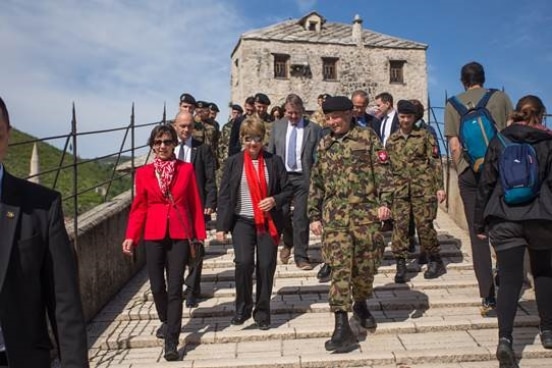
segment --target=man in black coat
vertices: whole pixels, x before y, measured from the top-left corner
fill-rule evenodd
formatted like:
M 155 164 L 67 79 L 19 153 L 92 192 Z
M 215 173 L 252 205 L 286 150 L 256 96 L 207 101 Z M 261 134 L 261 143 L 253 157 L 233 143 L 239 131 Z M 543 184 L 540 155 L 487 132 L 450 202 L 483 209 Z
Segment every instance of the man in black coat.
M 192 134 L 194 125 L 194 119 L 191 113 L 184 111 L 180 111 L 175 118 L 173 124 L 179 138 L 179 144 L 175 149 L 175 155 L 179 159 L 193 164 L 200 197 L 202 202 L 206 219 L 210 219 L 211 214 L 214 213 L 217 207 L 217 191 L 215 175 L 215 160 L 211 148 L 197 140 L 192 138 Z M 197 301 L 201 293 L 200 286 L 202 267 L 203 262 L 201 260 L 196 267 L 191 267 L 185 282 L 187 287 L 186 294 L 186 306 L 190 308 L 197 307 Z
M 7 149 L 10 127 L 8 110 L 0 97 L 0 288 L 0 323 L 3 342 L 0 347 L 0 365 L 16 368 L 51 368 L 50 351 L 52 346 L 49 337 L 47 323 L 48 316 L 58 344 L 62 366 L 66 368 L 88 368 L 86 329 L 79 290 L 77 261 L 74 250 L 66 232 L 59 193 L 10 175 L 2 165 Z

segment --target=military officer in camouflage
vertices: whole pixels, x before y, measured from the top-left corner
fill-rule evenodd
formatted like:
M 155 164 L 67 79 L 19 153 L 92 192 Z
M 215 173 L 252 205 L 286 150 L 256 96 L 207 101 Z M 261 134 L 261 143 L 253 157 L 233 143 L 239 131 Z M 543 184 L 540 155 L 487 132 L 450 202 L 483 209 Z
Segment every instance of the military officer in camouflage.
M 228 157 L 229 149 L 230 134 L 232 129 L 233 124 L 242 117 L 243 110 L 241 106 L 234 103 L 231 107 L 231 115 L 229 121 L 222 127 L 219 142 L 217 149 L 217 157 L 219 164 L 219 170 L 217 170 L 217 184 L 219 184 L 222 177 L 225 162 Z
M 364 328 L 375 328 L 376 321 L 367 308 L 366 299 L 371 296 L 373 289 L 373 281 L 385 247 L 383 237 L 379 230 L 381 221 L 389 218 L 391 214 L 389 207 L 392 201 L 392 185 L 387 156 L 376 133 L 372 130 L 359 127 L 352 117 L 352 101 L 345 96 L 336 96 L 327 99 L 322 105 L 331 132 L 322 138 L 317 150 L 317 160 L 313 166 L 309 194 L 308 211 L 311 232 L 322 237 L 323 248 L 332 269 L 329 296 L 330 309 L 335 315 L 335 326 L 331 339 L 325 342 L 326 351 L 347 352 L 357 347 L 357 340 L 350 327 L 348 320 L 348 312 L 352 309 L 354 316 Z
M 418 235 L 421 251 L 427 253 L 429 260 L 427 268 L 424 274 L 424 278 L 429 279 L 435 278 L 447 272 L 439 253 L 440 249 L 435 228 L 432 223 L 436 216 L 437 207 L 436 202 L 441 202 L 445 200 L 446 196 L 444 189 L 442 167 L 439 163 L 439 149 L 437 141 L 427 129 L 419 128 L 414 125 L 417 113 L 417 107 L 409 100 L 400 100 L 397 105 L 399 121 L 399 129 L 390 135 L 386 144 L 386 149 L 390 159 L 394 185 L 393 205 L 392 209 L 393 213 L 394 223 L 392 238 L 392 249 L 396 262 L 396 268 L 395 283 L 405 283 L 407 271 L 406 264 L 409 245 L 408 234 L 410 214 L 412 214 Z
M 195 112 L 195 123 L 192 135 L 193 138 L 211 147 L 212 152 L 214 157 L 216 157 L 217 147 L 219 139 L 219 132 L 214 124 L 214 122 L 209 119 L 209 103 L 204 101 L 197 101 Z M 219 167 L 218 160 L 215 161 L 216 167 L 217 169 Z
M 268 112 L 268 108 L 271 102 L 267 95 L 262 93 L 258 93 L 253 97 L 255 98 L 254 103 L 256 113 L 263 122 L 265 126 L 266 134 L 263 143 L 265 148 L 267 148 L 269 142 L 272 129 L 273 123 Z

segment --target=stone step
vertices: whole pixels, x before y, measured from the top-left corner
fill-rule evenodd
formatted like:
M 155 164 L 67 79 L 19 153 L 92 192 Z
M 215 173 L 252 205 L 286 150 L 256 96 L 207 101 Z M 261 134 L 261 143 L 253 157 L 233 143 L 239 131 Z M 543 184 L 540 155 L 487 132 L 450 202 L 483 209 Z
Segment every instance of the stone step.
M 498 367 L 494 354 L 497 342 L 496 330 L 475 328 L 449 331 L 418 332 L 398 331 L 394 334 L 366 333 L 357 333 L 359 348 L 347 354 L 330 354 L 323 349 L 328 336 L 284 338 L 268 334 L 264 340 L 241 340 L 222 342 L 215 344 L 198 344 L 187 335 L 181 338 L 179 351 L 183 360 L 176 363 L 164 362 L 161 340 L 154 346 L 140 348 L 107 350 L 94 348 L 90 351 L 91 367 L 131 368 L 142 367 L 201 367 L 205 368 L 224 367 L 255 367 L 259 368 L 270 367 L 404 367 Z M 517 327 L 514 337 L 514 349 L 518 356 L 523 355 L 522 366 L 527 367 L 526 362 L 539 367 L 544 367 L 542 360 L 548 360 L 549 365 L 552 357 L 552 350 L 544 350 L 538 340 L 538 331 L 536 327 Z

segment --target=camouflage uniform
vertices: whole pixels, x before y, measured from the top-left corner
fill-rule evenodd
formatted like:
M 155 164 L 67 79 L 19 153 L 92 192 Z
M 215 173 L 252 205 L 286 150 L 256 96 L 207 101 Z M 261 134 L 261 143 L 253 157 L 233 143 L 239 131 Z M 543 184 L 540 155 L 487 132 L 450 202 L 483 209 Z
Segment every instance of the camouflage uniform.
M 443 189 L 443 173 L 440 161 L 438 144 L 430 132 L 426 129 L 414 127 L 406 139 L 399 129 L 388 138 L 386 149 L 390 159 L 394 185 L 393 207 L 392 212 L 394 220 L 394 225 L 392 237 L 392 250 L 395 257 L 405 259 L 408 254 L 409 243 L 408 238 L 409 218 L 411 212 L 415 222 L 421 249 L 430 256 L 439 254 L 439 245 L 433 224 L 437 211 L 436 191 Z
M 317 151 L 317 160 L 312 169 L 308 211 L 310 221 L 321 221 L 324 228 L 322 239 L 323 248 L 332 269 L 329 297 L 329 301 L 332 312 L 351 310 L 352 300 L 364 302 L 372 294 L 374 276 L 380 263 L 384 247 L 383 237 L 379 230 L 378 207 L 391 204 L 391 178 L 387 157 L 377 136 L 372 130 L 359 127 L 352 122 L 351 128 L 344 136 L 337 138 L 331 133 L 323 137 Z
M 220 181 L 224 167 L 225 162 L 228 157 L 230 135 L 232 127 L 234 120 L 232 119 L 223 126 L 220 135 L 220 137 L 217 149 L 217 159 L 219 163 L 219 169 L 217 172 L 217 183 L 220 183 Z
M 213 123 L 209 121 L 204 122 L 196 118 L 192 134 L 192 137 L 197 140 L 210 146 L 214 157 L 217 158 L 217 149 L 219 138 L 219 133 Z M 216 168 L 220 167 L 219 166 L 218 160 L 215 160 Z
M 310 117 L 310 120 L 313 121 L 323 128 L 326 126 L 325 115 L 322 110 L 323 109 L 318 109 L 312 113 Z

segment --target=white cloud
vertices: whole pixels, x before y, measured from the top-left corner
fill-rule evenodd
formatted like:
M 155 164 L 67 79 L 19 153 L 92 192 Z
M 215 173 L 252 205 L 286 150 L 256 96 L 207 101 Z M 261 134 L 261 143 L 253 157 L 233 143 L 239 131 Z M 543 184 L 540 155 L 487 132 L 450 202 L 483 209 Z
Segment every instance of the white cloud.
M 6 101 L 15 127 L 40 137 L 62 134 L 70 131 L 71 102 L 76 101 L 78 131 L 114 128 L 128 123 L 132 102 L 136 103 L 137 123 L 161 120 L 165 100 L 169 119 L 176 113 L 178 96 L 185 91 L 192 93 L 196 98 L 216 102 L 221 108 L 220 121 L 226 120 L 226 105 L 229 99 L 229 75 L 230 53 L 241 33 L 247 29 L 229 1 L 203 0 L 170 0 L 155 2 L 144 0 L 129 1 L 95 0 L 88 1 L 66 0 L 27 3 L 15 0 L 3 0 L 0 4 L 0 46 L 2 50 L 2 67 L 0 71 L 0 93 Z M 79 141 L 79 153 L 86 157 L 101 155 L 117 150 L 120 143 L 114 137 L 91 137 Z M 136 137 L 142 142 L 145 137 Z

